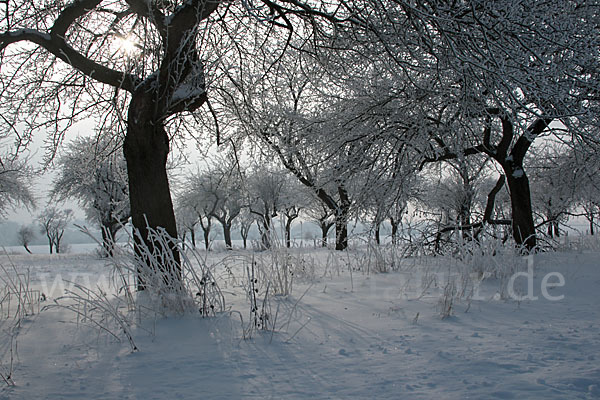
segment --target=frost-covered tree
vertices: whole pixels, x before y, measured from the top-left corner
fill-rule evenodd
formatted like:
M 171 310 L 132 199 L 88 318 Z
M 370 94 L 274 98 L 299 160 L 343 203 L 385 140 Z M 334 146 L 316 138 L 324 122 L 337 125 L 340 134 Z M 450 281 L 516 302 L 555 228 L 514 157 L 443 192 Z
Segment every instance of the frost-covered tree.
M 259 166 L 250 171 L 246 180 L 246 184 L 247 206 L 250 212 L 255 218 L 261 237 L 261 245 L 263 249 L 268 249 L 272 247 L 273 229 L 273 220 L 281 210 L 284 198 L 283 191 L 286 184 L 286 175 L 284 171 L 266 166 Z
M 73 211 L 69 209 L 61 210 L 53 206 L 49 206 L 37 217 L 40 225 L 40 232 L 46 236 L 48 241 L 50 255 L 54 250 L 57 254 L 61 252 L 61 242 L 66 228 L 73 217 Z
M 210 168 L 207 173 L 209 177 L 209 185 L 205 185 L 204 190 L 215 199 L 215 206 L 212 215 L 222 226 L 225 244 L 227 249 L 233 249 L 231 235 L 231 231 L 234 223 L 241 211 L 244 204 L 244 198 L 242 178 L 242 172 L 238 170 L 238 165 L 234 159 L 220 159 Z
M 328 239 L 328 234 L 330 230 L 335 224 L 335 218 L 332 210 L 328 207 L 319 199 L 314 195 L 311 202 L 310 200 L 304 211 L 304 214 L 321 229 L 321 234 L 320 245 L 323 247 L 327 247 Z
M 189 233 L 192 247 L 195 248 L 196 246 L 196 241 L 195 232 L 198 222 L 198 216 L 195 210 L 185 204 L 177 203 L 175 208 L 175 212 L 177 221 L 177 225 L 179 232 L 179 236 L 185 245 L 187 233 Z
M 301 185 L 295 177 L 286 174 L 284 184 L 281 195 L 280 206 L 282 217 L 284 221 L 284 228 L 285 244 L 287 248 L 291 248 L 291 231 L 293 222 L 300 217 L 301 213 L 308 205 L 311 195 L 305 186 Z
M 58 176 L 54 179 L 51 197 L 59 201 L 71 198 L 78 200 L 86 214 L 88 221 L 97 224 L 101 229 L 103 241 L 103 246 L 107 254 L 112 253 L 117 233 L 129 219 L 130 215 L 127 174 L 125 161 L 119 147 L 107 140 L 86 137 L 76 139 L 68 144 L 66 150 L 59 155 L 57 162 Z
M 32 169 L 27 165 L 26 161 L 21 160 L 14 156 L 9 154 L 5 154 L 0 157 L 0 216 L 5 216 L 6 211 L 11 208 L 21 205 L 29 209 L 35 208 L 35 199 L 30 187 L 33 174 Z
M 530 162 L 531 180 L 532 189 L 531 194 L 534 213 L 538 222 L 536 226 L 545 226 L 547 237 L 560 237 L 560 231 L 559 225 L 567 219 L 576 203 L 578 180 L 573 167 L 566 153 L 558 148 L 549 148 L 535 155 Z
M 214 183 L 210 175 L 205 172 L 198 171 L 189 175 L 185 180 L 185 186 L 178 198 L 178 208 L 182 209 L 186 209 L 195 214 L 195 221 L 202 229 L 205 247 L 208 250 L 210 246 L 210 234 L 213 224 L 214 213 L 217 207 L 218 199 L 213 195 Z M 189 220 L 192 221 L 191 215 Z
M 492 158 L 503 171 L 510 194 L 513 236 L 516 243 L 531 250 L 536 246 L 536 240 L 529 184 L 524 162 L 536 139 L 544 135 L 556 135 L 565 141 L 594 140 L 596 134 L 584 127 L 595 124 L 598 104 L 598 15 L 594 4 L 577 2 L 557 3 L 528 0 L 516 3 L 508 1 L 441 4 L 434 1 L 421 3 L 411 19 L 422 29 L 427 30 L 430 39 L 421 47 L 441 72 L 435 80 L 435 88 L 447 100 L 424 115 L 425 129 L 430 130 L 431 146 L 428 158 L 442 160 L 482 153 Z M 559 121 L 570 130 L 563 129 L 554 121 Z
M 247 242 L 249 235 L 250 230 L 252 226 L 255 221 L 255 217 L 250 211 L 248 207 L 243 207 L 236 221 L 239 223 L 239 229 L 240 235 L 242 239 L 244 249 L 247 249 Z
M 0 106 L 1 110 L 0 131 L 12 132 L 18 126 L 21 130 L 16 134 L 25 145 L 36 131 L 49 131 L 50 146 L 55 149 L 75 122 L 92 117 L 99 129 L 117 135 L 124 133 L 124 152 L 128 168 L 130 204 L 133 224 L 150 247 L 155 247 L 147 235 L 147 228 L 163 227 L 172 238 L 178 235 L 166 168 L 171 139 L 184 125 L 190 128 L 194 120 L 190 115 L 207 103 L 209 86 L 219 76 L 210 74 L 210 69 L 244 47 L 245 35 L 239 35 L 241 27 L 254 26 L 266 41 L 272 35 L 314 34 L 323 35 L 330 31 L 324 24 L 342 24 L 353 12 L 329 2 L 280 1 L 232 2 L 197 0 L 153 1 L 135 0 L 76 0 L 49 2 L 38 0 L 26 0 L 19 2 L 6 2 L 6 12 L 0 16 Z M 244 58 L 258 57 L 261 53 L 244 53 Z M 173 258 L 179 260 L 177 250 L 172 248 Z M 269 74 L 269 69 L 266 65 L 259 73 Z M 177 277 L 180 271 L 163 271 Z
M 32 253 L 28 247 L 31 242 L 35 237 L 35 233 L 33 228 L 32 227 L 23 225 L 23 227 L 22 225 L 17 233 L 19 244 L 21 244 L 30 255 Z

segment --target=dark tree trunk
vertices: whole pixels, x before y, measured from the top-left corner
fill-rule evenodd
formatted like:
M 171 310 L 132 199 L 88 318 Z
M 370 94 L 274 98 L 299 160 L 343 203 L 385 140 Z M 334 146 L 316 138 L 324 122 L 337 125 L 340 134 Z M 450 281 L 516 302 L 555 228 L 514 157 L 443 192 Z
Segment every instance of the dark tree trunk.
M 285 225 L 285 235 L 286 247 L 289 248 L 291 247 L 291 226 L 293 219 L 287 218 Z
M 29 254 L 33 254 L 32 253 L 28 247 L 27 243 L 26 245 L 25 243 L 23 246 L 25 249 Z
M 395 245 L 396 245 L 398 240 L 397 238 L 399 223 L 399 221 L 398 221 L 392 217 L 390 218 L 391 230 L 391 236 L 392 244 Z
M 209 250 L 210 242 L 210 226 L 205 227 L 207 228 L 203 228 L 203 236 L 206 250 Z
M 268 212 L 266 212 L 262 219 L 261 238 L 262 245 L 263 249 L 270 249 L 271 247 L 271 239 L 270 235 L 271 225 L 271 218 Z
M 194 248 L 196 248 L 196 240 L 195 231 L 194 229 L 190 229 L 190 233 L 192 246 Z
M 346 250 L 348 246 L 348 233 L 347 226 L 349 217 L 350 207 L 350 202 L 348 194 L 346 190 L 343 186 L 338 186 L 338 193 L 340 198 L 340 202 L 339 206 L 336 210 L 335 214 L 336 236 L 336 250 Z
M 375 228 L 374 226 L 375 232 L 375 240 L 377 245 L 379 245 L 381 244 L 380 235 L 380 230 L 381 224 L 382 223 L 378 222 L 376 223 L 375 224 Z
M 590 220 L 590 235 L 594 236 L 593 235 L 595 234 L 594 229 L 594 218 L 592 213 Z
M 231 250 L 233 249 L 231 235 L 231 222 L 224 222 L 226 223 L 222 223 L 224 239 L 227 250 Z
M 512 225 L 513 237 L 517 245 L 523 246 L 528 250 L 533 250 L 537 243 L 531 203 L 529 181 L 523 169 L 521 168 L 508 171 L 505 169 L 510 196 L 512 211 Z
M 127 164 L 131 214 L 133 227 L 139 231 L 141 239 L 136 236 L 136 252 L 141 244 L 140 239 L 151 250 L 158 246 L 148 236 L 148 229 L 162 228 L 173 238 L 177 237 L 176 223 L 167 175 L 166 165 L 169 148 L 168 136 L 161 121 L 152 121 L 147 115 L 154 115 L 153 102 L 142 94 L 134 93 L 129 109 L 128 127 L 124 145 L 124 153 Z M 163 265 L 165 278 L 166 282 L 180 283 L 181 279 L 181 272 L 179 252 L 174 242 L 170 249 L 173 261 L 173 265 Z M 143 290 L 145 285 L 138 273 L 138 290 Z
M 291 212 L 287 211 L 286 212 L 285 235 L 286 247 L 289 248 L 291 247 L 291 227 L 294 220 L 298 217 L 299 213 L 297 209 L 293 209 Z
M 348 245 L 348 238 L 347 223 L 346 219 L 342 218 L 336 218 L 336 250 L 343 250 L 347 249 Z

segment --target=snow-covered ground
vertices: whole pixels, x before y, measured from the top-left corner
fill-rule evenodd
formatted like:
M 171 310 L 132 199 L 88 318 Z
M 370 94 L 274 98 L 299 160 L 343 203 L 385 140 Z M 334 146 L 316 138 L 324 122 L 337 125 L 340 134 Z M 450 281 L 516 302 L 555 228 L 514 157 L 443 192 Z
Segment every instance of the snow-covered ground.
M 480 262 L 485 273 L 493 264 L 511 272 L 503 276 L 490 276 L 477 286 L 477 277 L 461 296 L 461 264 L 443 257 L 400 260 L 395 272 L 377 273 L 366 251 L 355 251 L 342 255 L 330 251 L 302 249 L 286 254 L 296 274 L 291 296 L 270 296 L 271 320 L 276 330 L 254 331 L 248 339 L 249 304 L 244 293 L 242 271 L 253 262 L 251 253 L 213 253 L 207 261 L 215 264 L 230 310 L 217 317 L 204 319 L 194 315 L 143 321 L 133 332 L 138 351 L 133 352 L 126 341 L 119 342 L 101 329 L 78 323 L 74 313 L 55 307 L 23 319 L 16 345 L 2 344 L 2 369 L 8 372 L 13 347 L 14 370 L 11 377 L 15 386 L 3 385 L 0 398 L 15 399 L 230 399 L 243 398 L 266 399 L 406 399 L 462 398 L 585 399 L 600 398 L 600 251 L 575 251 L 541 254 L 528 259 L 498 255 L 469 261 L 471 268 Z M 51 304 L 69 284 L 61 279 L 94 287 L 105 285 L 110 276 L 109 266 L 91 254 L 1 256 L 1 264 L 9 270 L 28 271 L 30 283 L 48 298 L 40 306 Z M 269 263 L 269 253 L 255 254 L 256 266 Z M 444 309 L 451 315 L 445 319 L 440 316 Z M 9 325 L 12 317 L 4 320 L 3 328 Z M 258 295 L 264 296 L 264 285 Z

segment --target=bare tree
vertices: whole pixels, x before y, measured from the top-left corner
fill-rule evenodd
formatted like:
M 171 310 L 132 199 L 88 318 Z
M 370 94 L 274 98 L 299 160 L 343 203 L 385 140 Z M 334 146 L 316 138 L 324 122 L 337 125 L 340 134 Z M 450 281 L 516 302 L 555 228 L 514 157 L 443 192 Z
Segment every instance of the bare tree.
M 53 250 L 58 254 L 61 250 L 61 243 L 66 227 L 73 217 L 73 211 L 69 209 L 64 210 L 60 210 L 55 207 L 49 206 L 37 217 L 40 224 L 40 232 L 46 235 L 48 241 L 50 254 L 52 254 Z
M 335 220 L 333 212 L 320 200 L 315 197 L 313 199 L 304 210 L 304 212 L 310 219 L 312 221 L 318 225 L 321 230 L 321 238 L 320 243 L 322 247 L 327 247 L 328 237 L 329 230 L 335 225 Z
M 31 252 L 29 248 L 28 247 L 31 242 L 35 237 L 35 233 L 33 229 L 29 226 L 22 225 L 17 234 L 18 236 L 19 243 L 23 246 L 28 253 L 31 254 Z
M 263 249 L 269 249 L 272 245 L 272 240 L 274 233 L 272 227 L 273 218 L 276 217 L 281 210 L 283 197 L 282 196 L 286 180 L 285 172 L 277 169 L 262 166 L 254 169 L 249 175 L 246 182 L 247 188 L 247 202 L 250 213 L 254 215 L 261 235 L 261 244 Z
M 248 208 L 243 207 L 238 218 L 240 234 L 243 242 L 243 248 L 247 250 L 247 241 L 251 227 L 255 220 L 255 218 Z

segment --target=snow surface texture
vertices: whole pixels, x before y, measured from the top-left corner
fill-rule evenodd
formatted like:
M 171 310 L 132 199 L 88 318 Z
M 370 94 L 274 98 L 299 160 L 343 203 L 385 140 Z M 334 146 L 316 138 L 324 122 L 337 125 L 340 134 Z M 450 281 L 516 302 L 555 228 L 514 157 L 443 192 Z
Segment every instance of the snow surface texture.
M 600 308 L 598 304 L 600 281 L 600 252 L 575 252 L 535 255 L 533 293 L 539 299 L 517 301 L 499 293 L 498 279 L 489 278 L 480 285 L 481 300 L 454 302 L 450 318 L 439 317 L 445 265 L 443 259 L 418 260 L 396 272 L 378 273 L 343 266 L 361 255 L 343 256 L 327 251 L 296 250 L 293 256 L 303 260 L 290 297 L 273 296 L 271 309 L 277 309 L 276 331 L 255 331 L 250 339 L 243 339 L 243 328 L 237 312 L 206 319 L 190 316 L 147 321 L 135 330 L 138 352 L 96 329 L 77 323 L 74 314 L 56 307 L 24 319 L 20 330 L 13 378 L 15 385 L 2 387 L 1 399 L 234 399 L 239 398 L 262 399 L 401 399 L 466 398 L 587 399 L 600 398 Z M 104 262 L 91 255 L 38 256 L 16 255 L 2 258 L 3 265 L 11 263 L 18 269 L 29 269 L 32 284 L 46 291 L 47 304 L 62 294 L 63 284 L 57 277 L 94 286 L 110 274 Z M 248 303 L 241 288 L 242 279 L 233 267 L 229 282 L 222 285 L 232 311 L 238 311 L 248 325 Z M 561 301 L 550 301 L 542 295 L 541 282 L 549 272 L 560 272 L 565 285 L 547 289 L 551 296 L 565 296 Z M 515 281 L 521 294 L 528 292 L 527 278 L 523 275 Z M 226 257 L 236 263 L 230 252 L 210 255 L 214 260 Z M 418 274 L 435 265 L 437 274 Z M 3 345 L 2 366 L 10 358 Z

